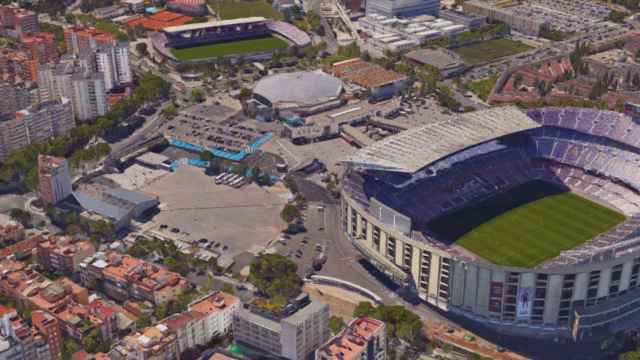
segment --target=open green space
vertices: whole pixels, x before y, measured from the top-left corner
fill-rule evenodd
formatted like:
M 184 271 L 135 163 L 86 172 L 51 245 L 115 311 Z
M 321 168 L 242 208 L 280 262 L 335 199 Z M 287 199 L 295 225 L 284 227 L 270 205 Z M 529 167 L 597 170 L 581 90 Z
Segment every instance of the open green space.
M 512 55 L 530 50 L 532 47 L 520 42 L 503 38 L 488 41 L 460 47 L 453 50 L 463 58 L 464 62 L 468 65 L 475 65 L 483 62 L 490 61 L 503 57 Z
M 474 93 L 484 101 L 488 101 L 487 100 L 499 77 L 497 75 L 487 78 L 470 82 L 467 86 L 470 91 Z
M 257 16 L 274 19 L 282 19 L 282 14 L 273 8 L 271 4 L 264 0 L 209 0 L 209 5 L 214 9 L 221 19 L 232 19 Z
M 573 248 L 618 224 L 625 219 L 623 215 L 613 210 L 581 197 L 555 185 L 542 181 L 532 181 L 497 195 L 483 202 L 434 220 L 427 225 L 433 231 L 491 262 L 498 265 L 524 267 L 532 267 L 558 255 L 562 251 Z
M 288 48 L 288 43 L 279 38 L 273 37 L 267 37 L 265 38 L 252 39 L 206 45 L 187 48 L 175 49 L 171 49 L 171 53 L 179 60 L 193 60 L 211 58 L 239 54 L 243 54 Z

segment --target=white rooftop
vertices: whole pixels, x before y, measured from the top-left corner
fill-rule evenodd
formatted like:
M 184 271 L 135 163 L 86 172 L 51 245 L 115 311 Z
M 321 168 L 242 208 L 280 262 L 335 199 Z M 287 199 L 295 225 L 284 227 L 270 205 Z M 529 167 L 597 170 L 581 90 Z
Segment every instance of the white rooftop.
M 540 127 L 540 125 L 514 106 L 508 106 L 461 114 L 450 120 L 430 124 L 405 131 L 377 142 L 360 150 L 355 154 L 346 158 L 343 162 L 367 168 L 409 173 L 413 173 L 438 160 L 474 145 L 488 141 L 498 137 L 522 131 Z

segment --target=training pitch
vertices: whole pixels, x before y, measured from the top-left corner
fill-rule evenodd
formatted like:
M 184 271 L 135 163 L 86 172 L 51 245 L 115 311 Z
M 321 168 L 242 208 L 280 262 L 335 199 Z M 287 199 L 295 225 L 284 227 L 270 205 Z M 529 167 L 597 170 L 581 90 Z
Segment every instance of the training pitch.
M 255 53 L 288 48 L 287 42 L 277 37 L 260 38 L 220 43 L 207 45 L 176 49 L 171 49 L 171 53 L 179 60 L 191 60 L 204 59 L 232 55 Z
M 541 181 L 532 181 L 497 195 L 481 203 L 434 220 L 428 225 L 433 231 L 491 262 L 497 265 L 523 267 L 533 267 L 560 254 L 560 252 L 577 246 L 618 224 L 625 219 L 623 215 L 613 210 L 593 202 L 552 184 Z

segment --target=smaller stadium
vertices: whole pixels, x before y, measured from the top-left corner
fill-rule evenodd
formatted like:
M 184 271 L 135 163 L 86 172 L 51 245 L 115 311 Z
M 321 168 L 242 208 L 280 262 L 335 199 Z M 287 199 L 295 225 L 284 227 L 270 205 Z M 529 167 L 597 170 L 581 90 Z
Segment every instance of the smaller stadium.
M 153 35 L 151 39 L 154 47 L 159 53 L 168 58 L 178 62 L 189 61 L 204 61 L 217 58 L 239 56 L 258 57 L 262 55 L 269 55 L 273 52 L 291 47 L 306 47 L 311 43 L 311 39 L 305 32 L 286 22 L 271 20 L 261 17 L 244 18 L 184 25 L 165 28 L 160 32 Z

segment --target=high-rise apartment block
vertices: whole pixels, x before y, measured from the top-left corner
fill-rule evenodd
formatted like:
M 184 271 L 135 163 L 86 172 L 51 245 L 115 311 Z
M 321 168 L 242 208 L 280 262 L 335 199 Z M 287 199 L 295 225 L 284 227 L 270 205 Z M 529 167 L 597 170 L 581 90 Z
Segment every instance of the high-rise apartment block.
M 0 160 L 4 159 L 12 151 L 17 150 L 35 142 L 44 141 L 56 136 L 60 136 L 69 132 L 75 125 L 70 99 L 62 98 L 59 100 L 51 101 L 47 101 L 20 111 L 16 112 L 14 117 L 5 116 L 4 119 L 0 119 Z
M 108 104 L 107 100 L 105 82 L 103 74 L 94 72 L 91 68 L 94 66 L 91 58 L 83 58 L 75 60 L 54 65 L 50 64 L 42 66 L 38 74 L 38 83 L 41 100 L 52 100 L 65 97 L 71 100 L 74 115 L 78 120 L 83 121 L 91 120 L 103 115 L 108 111 Z
M 0 114 L 13 114 L 17 111 L 27 108 L 32 105 L 33 95 L 29 88 L 8 82 L 0 82 Z
M 109 91 L 114 88 L 121 85 L 131 83 L 133 79 L 130 63 L 128 45 L 125 43 L 115 45 L 101 46 L 96 50 L 95 55 L 96 71 L 103 74 L 105 85 L 105 89 Z
M 71 194 L 72 190 L 71 180 L 68 166 L 66 160 L 61 158 L 39 154 L 38 159 L 39 189 L 40 199 L 46 204 L 55 204 L 62 200 Z

